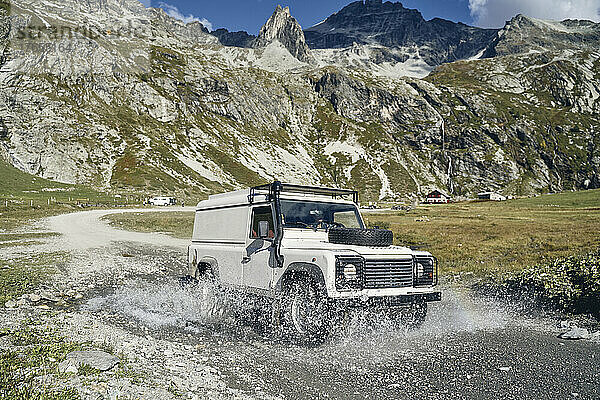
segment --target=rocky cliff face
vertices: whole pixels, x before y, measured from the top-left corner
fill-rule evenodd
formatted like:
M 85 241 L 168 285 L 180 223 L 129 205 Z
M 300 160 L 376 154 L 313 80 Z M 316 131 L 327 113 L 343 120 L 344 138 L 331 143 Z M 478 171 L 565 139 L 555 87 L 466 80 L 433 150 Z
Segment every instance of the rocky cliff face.
M 353 44 L 383 46 L 387 48 L 414 49 L 413 53 L 418 51 L 420 56 L 428 65 L 435 66 L 445 63 L 472 57 L 484 49 L 496 34 L 497 30 L 475 28 L 441 19 L 426 21 L 418 11 L 404 8 L 401 3 L 384 2 L 376 0 L 353 2 L 319 24 L 304 31 L 309 46 L 316 49 L 343 48 L 350 48 Z
M 291 16 L 289 7 L 284 8 L 277 6 L 276 10 L 259 32 L 257 39 L 253 43 L 253 47 L 258 48 L 265 47 L 278 40 L 294 57 L 303 62 L 309 63 L 314 61 L 310 53 L 310 50 L 306 43 L 303 31 L 296 19 Z
M 221 28 L 209 33 L 214 36 L 218 38 L 220 43 L 224 46 L 233 47 L 248 48 L 252 47 L 252 44 L 257 36 L 251 35 L 244 31 L 231 32 L 223 28 Z
M 159 10 L 147 9 L 132 0 L 101 0 L 83 3 L 73 0 L 18 0 L 11 3 L 11 17 L 3 19 L 0 31 L 10 31 L 5 61 L 0 70 L 0 148 L 12 164 L 25 171 L 55 180 L 92 184 L 99 187 L 158 191 L 215 192 L 278 179 L 294 183 L 333 185 L 357 188 L 364 193 L 362 200 L 409 198 L 438 187 L 458 195 L 471 195 L 483 190 L 498 190 L 512 195 L 583 187 L 586 180 L 600 188 L 600 83 L 600 53 L 596 50 L 565 47 L 442 65 L 425 79 L 383 77 L 366 68 L 337 65 L 311 65 L 300 61 L 302 46 L 284 46 L 277 33 L 287 32 L 287 17 L 263 30 L 266 46 L 255 49 L 224 47 L 199 24 L 184 25 Z M 54 32 L 53 27 L 70 28 L 69 34 L 28 38 L 29 26 Z M 544 39 L 533 30 L 528 43 Z

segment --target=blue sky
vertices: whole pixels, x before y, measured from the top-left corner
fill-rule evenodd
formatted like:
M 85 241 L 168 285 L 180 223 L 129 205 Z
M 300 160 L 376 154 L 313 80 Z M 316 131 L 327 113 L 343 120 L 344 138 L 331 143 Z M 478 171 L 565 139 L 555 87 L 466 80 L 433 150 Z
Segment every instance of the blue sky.
M 212 24 L 213 29 L 224 27 L 230 30 L 242 30 L 256 34 L 272 13 L 277 5 L 289 6 L 292 14 L 304 28 L 314 25 L 348 4 L 353 0 L 286 0 L 221 0 L 217 1 L 177 0 L 162 0 L 167 4 L 176 7 L 184 17 L 194 16 L 200 20 L 204 19 Z M 426 19 L 441 17 L 455 21 L 461 21 L 467 23 L 472 23 L 467 0 L 406 0 L 401 2 L 405 7 L 419 9 Z M 160 1 L 153 0 L 152 6 L 156 7 L 160 5 Z
M 153 7 L 162 7 L 171 15 L 188 22 L 197 19 L 210 29 L 224 27 L 232 31 L 241 30 L 256 34 L 272 13 L 278 4 L 290 7 L 292 15 L 296 17 L 304 28 L 314 25 L 351 2 L 353 0 L 140 0 L 146 5 L 150 1 Z M 506 21 L 520 13 L 537 18 L 554 20 L 575 19 L 588 19 L 600 22 L 600 0 L 402 0 L 405 7 L 418 9 L 427 20 L 438 17 L 481 27 L 502 27 Z

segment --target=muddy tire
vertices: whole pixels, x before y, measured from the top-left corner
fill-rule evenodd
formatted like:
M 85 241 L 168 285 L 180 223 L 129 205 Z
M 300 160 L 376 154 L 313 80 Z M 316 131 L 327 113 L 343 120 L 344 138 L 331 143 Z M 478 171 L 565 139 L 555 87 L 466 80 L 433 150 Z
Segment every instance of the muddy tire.
M 326 298 L 322 292 L 315 283 L 308 279 L 299 279 L 291 282 L 286 289 L 280 304 L 281 321 L 280 321 L 282 333 L 285 339 L 301 343 L 321 343 L 328 337 L 332 329 L 331 318 L 331 310 Z
M 215 276 L 212 268 L 210 265 L 203 263 L 199 263 L 196 269 L 194 279 L 198 281 L 198 282 L 203 281 L 207 282 L 216 283 L 215 280 Z
M 374 229 L 362 229 L 340 228 L 333 228 L 328 231 L 329 243 L 376 247 L 387 247 L 393 245 L 393 234 L 390 230 Z

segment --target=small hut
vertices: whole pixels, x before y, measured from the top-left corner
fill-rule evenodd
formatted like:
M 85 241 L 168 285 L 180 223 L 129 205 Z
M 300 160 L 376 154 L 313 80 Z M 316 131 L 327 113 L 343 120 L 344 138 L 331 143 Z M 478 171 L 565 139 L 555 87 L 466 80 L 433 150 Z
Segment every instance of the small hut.
M 440 190 L 435 190 L 431 192 L 426 196 L 426 198 L 425 203 L 430 204 L 446 204 L 450 202 L 451 201 L 451 197 L 447 194 L 443 192 Z

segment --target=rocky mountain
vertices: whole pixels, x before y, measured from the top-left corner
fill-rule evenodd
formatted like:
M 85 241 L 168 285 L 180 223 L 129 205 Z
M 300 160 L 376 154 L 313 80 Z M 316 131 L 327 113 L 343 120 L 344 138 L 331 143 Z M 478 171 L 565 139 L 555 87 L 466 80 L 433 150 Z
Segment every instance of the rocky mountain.
M 470 196 L 482 190 L 497 190 L 510 195 L 583 188 L 600 186 L 600 51 L 574 46 L 558 32 L 533 29 L 522 30 L 523 42 L 538 44 L 534 52 L 524 47 L 513 55 L 500 52 L 510 46 L 511 34 L 493 34 L 496 57 L 443 64 L 423 79 L 386 76 L 372 63 L 330 63 L 318 52 L 336 49 L 306 51 L 296 28 L 284 9 L 278 9 L 262 32 L 262 45 L 251 48 L 225 47 L 198 23 L 186 25 L 133 0 L 17 0 L 0 9 L 1 48 L 5 48 L 0 77 L 0 154 L 21 170 L 57 181 L 88 184 L 109 190 L 204 194 L 280 179 L 294 183 L 334 185 L 360 189 L 363 201 L 417 197 L 436 187 L 458 196 Z M 361 51 L 371 57 L 370 48 L 359 45 L 340 50 L 362 61 Z M 304 55 L 316 58 L 314 65 L 300 60 Z M 379 48 L 401 57 L 394 48 Z M 570 21 L 551 26 L 572 26 Z M 369 2 L 370 7 L 390 6 Z M 541 45 L 552 38 L 553 46 Z M 510 22 L 503 31 L 512 31 Z
M 310 50 L 306 43 L 303 31 L 300 25 L 295 18 L 291 16 L 289 7 L 283 8 L 278 5 L 275 11 L 260 31 L 257 39 L 253 42 L 252 46 L 256 48 L 266 47 L 276 41 L 280 42 L 293 56 L 302 62 L 310 63 L 313 59 L 310 53 Z
M 230 32 L 229 30 L 222 28 L 213 31 L 209 33 L 218 38 L 220 43 L 224 46 L 233 47 L 248 48 L 252 47 L 253 42 L 256 38 L 256 36 L 248 34 L 247 32 L 243 31 Z
M 383 2 L 379 0 L 361 0 L 350 4 L 317 25 L 304 31 L 309 46 L 314 49 L 332 49 L 349 48 L 356 44 L 387 49 L 377 54 L 380 60 L 389 60 L 389 49 L 400 49 L 407 56 L 415 53 L 430 66 L 436 66 L 448 62 L 471 58 L 481 52 L 495 36 L 499 30 L 477 28 L 437 18 L 427 22 L 418 10 L 405 9 L 401 3 Z
M 576 51 L 597 50 L 600 45 L 600 24 L 589 21 L 567 20 L 561 22 L 540 20 L 522 15 L 518 15 L 510 21 L 506 25 L 497 35 L 495 39 L 489 44 L 483 57 L 492 57 L 510 55 L 531 52 L 563 51 L 567 50 Z

